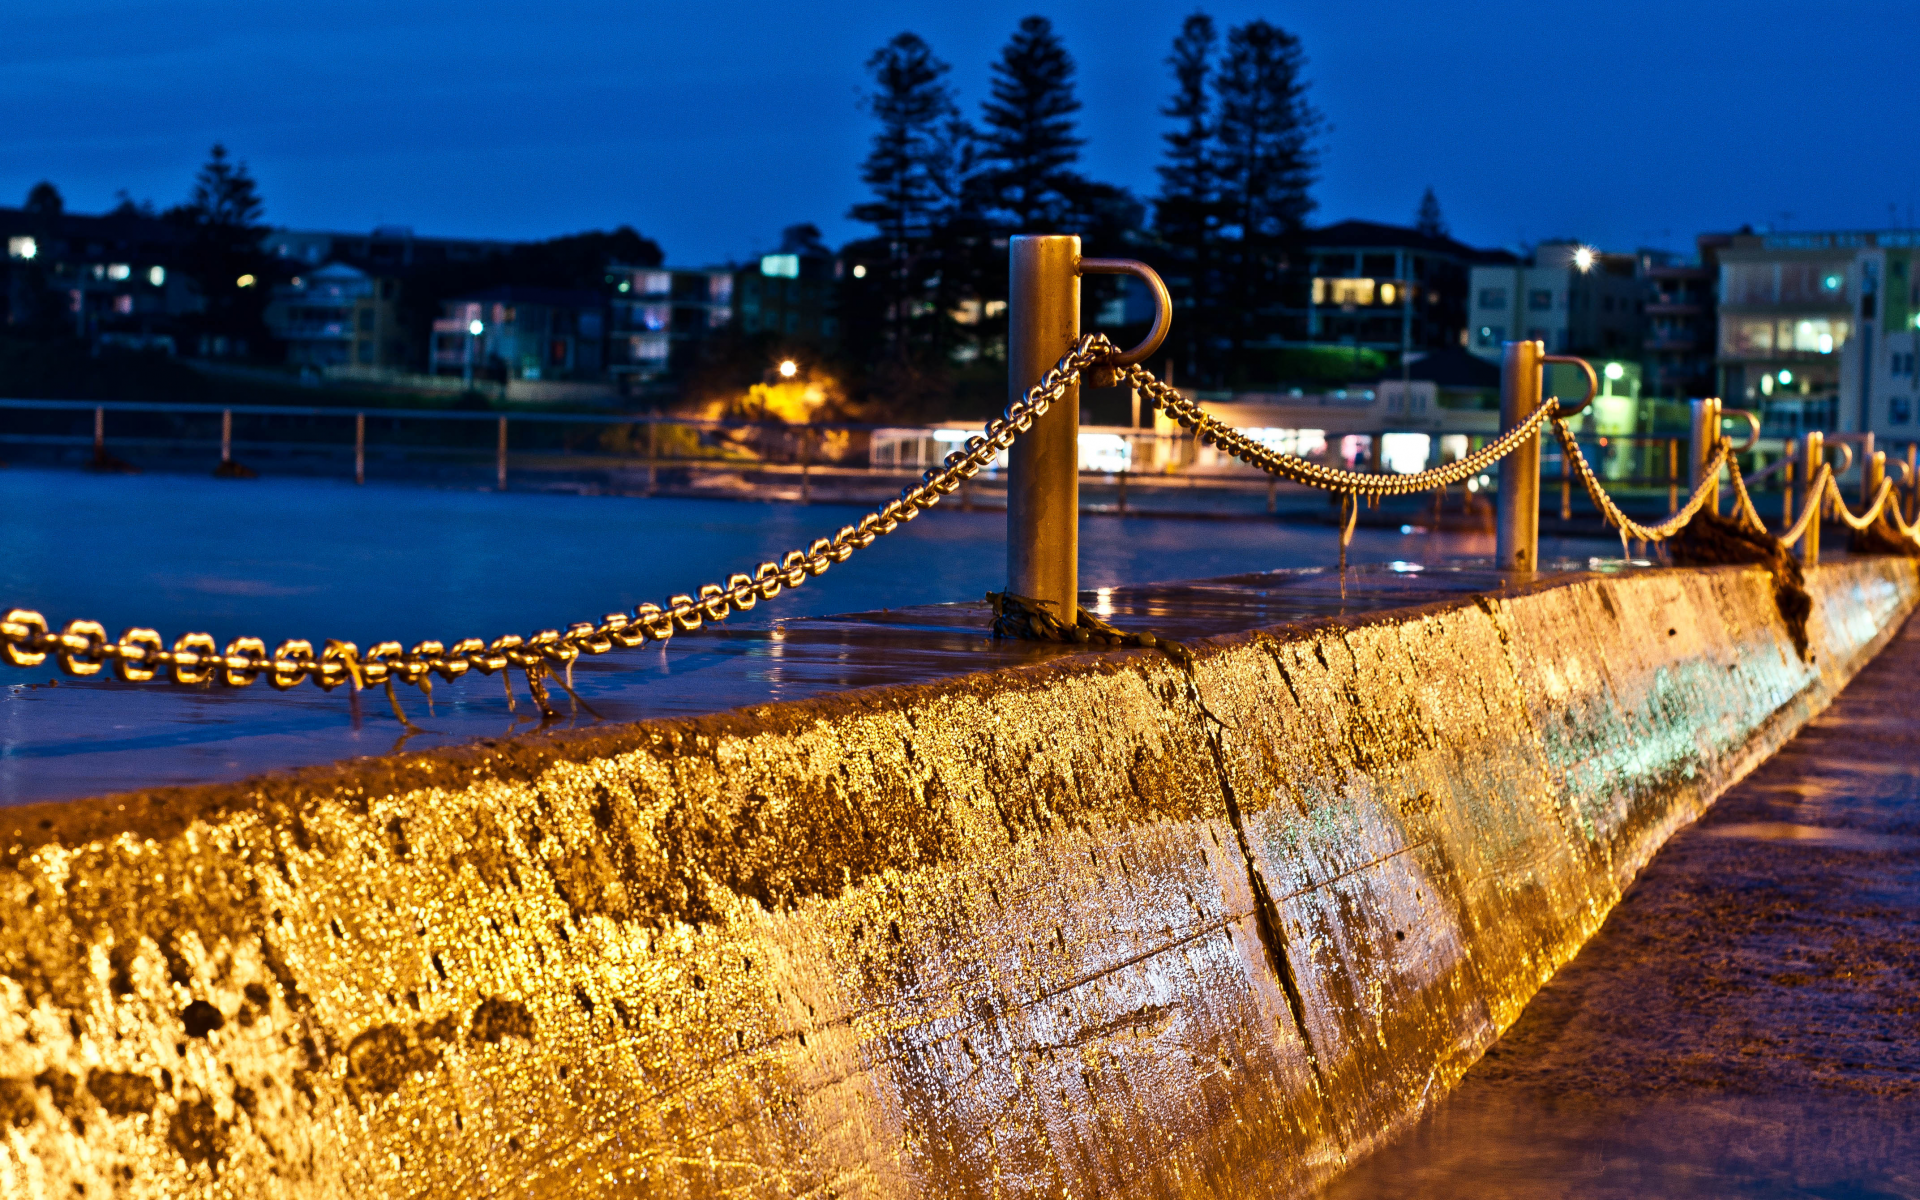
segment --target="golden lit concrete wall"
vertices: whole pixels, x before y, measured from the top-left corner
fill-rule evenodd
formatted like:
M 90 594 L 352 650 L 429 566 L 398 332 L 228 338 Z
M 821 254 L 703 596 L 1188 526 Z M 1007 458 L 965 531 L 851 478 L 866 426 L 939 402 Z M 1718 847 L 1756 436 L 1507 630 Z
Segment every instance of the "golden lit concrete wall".
M 10 1196 L 1087 1196 L 1289 1195 L 1309 1189 L 1444 1092 L 1590 934 L 1660 842 L 1821 707 L 1915 603 L 1913 564 L 1881 559 L 1814 572 L 1813 666 L 1796 658 L 1757 570 L 1647 572 L 1344 624 L 1251 633 L 1204 646 L 1191 676 L 1150 652 L 1086 655 L 924 687 L 348 765 L 243 784 L 11 810 L 0 880 L 0 1193 Z

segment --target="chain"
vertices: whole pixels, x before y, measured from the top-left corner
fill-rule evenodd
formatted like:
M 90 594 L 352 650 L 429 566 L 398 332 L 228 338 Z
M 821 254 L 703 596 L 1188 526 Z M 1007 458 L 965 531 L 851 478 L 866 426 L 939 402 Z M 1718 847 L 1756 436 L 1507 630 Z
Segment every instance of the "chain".
M 1214 445 L 1242 461 L 1277 476 L 1320 489 L 1371 498 L 1402 495 L 1443 488 L 1481 474 L 1530 439 L 1557 411 L 1557 401 L 1548 399 L 1522 422 L 1482 449 L 1444 466 L 1414 474 L 1373 474 L 1329 468 L 1300 457 L 1275 453 L 1259 442 L 1230 427 L 1137 364 L 1115 373 L 1117 378 L 1142 391 L 1172 419 L 1193 432 L 1200 441 Z
M 1604 489 L 1578 445 L 1572 432 L 1565 421 L 1556 418 L 1553 423 L 1556 436 L 1563 446 L 1566 461 L 1572 465 L 1583 486 L 1605 519 L 1619 530 L 1622 536 L 1648 541 L 1659 541 L 1671 537 L 1687 525 L 1715 492 L 1719 471 L 1731 458 L 1731 444 L 1723 437 L 1719 441 L 1713 456 L 1704 466 L 1700 482 L 1684 505 L 1666 520 L 1653 525 L 1640 524 L 1623 512 Z
M 355 688 L 400 682 L 430 690 L 433 675 L 451 681 L 474 669 L 488 675 L 511 667 L 525 671 L 539 699 L 538 678 L 555 668 L 569 673 L 577 658 L 657 642 L 719 622 L 820 574 L 935 506 L 988 466 L 1089 371 L 1107 363 L 1115 349 L 1102 334 L 1089 334 L 978 434 L 886 504 L 808 547 L 688 594 L 556 630 L 452 643 L 381 641 L 362 654 L 354 642 L 328 639 L 317 653 L 311 642 L 292 638 L 269 653 L 262 639 L 240 636 L 221 649 L 208 633 L 185 633 L 169 646 L 155 629 L 134 627 L 112 640 L 98 621 L 72 620 L 56 632 L 40 612 L 15 608 L 0 618 L 0 659 L 15 667 L 35 668 L 51 657 L 70 676 L 93 676 L 109 668 L 123 682 L 148 682 L 163 675 L 175 684 L 246 687 L 262 676 L 276 689 L 287 690 L 309 680 L 327 691 L 347 682 Z M 1665 521 L 1647 526 L 1629 518 L 1605 492 L 1552 398 L 1484 448 L 1446 465 L 1414 474 L 1373 474 L 1330 468 L 1293 455 L 1279 454 L 1232 428 L 1137 364 L 1109 370 L 1113 382 L 1132 385 L 1200 440 L 1274 476 L 1351 497 L 1375 499 L 1443 488 L 1480 474 L 1526 443 L 1550 420 L 1572 467 L 1603 516 L 1626 536 L 1653 541 L 1673 536 L 1705 505 L 1721 467 L 1731 465 L 1742 519 L 1764 530 L 1724 437 L 1687 504 Z M 1808 495 L 1832 499 L 1849 525 L 1861 530 L 1879 518 L 1893 489 L 1887 479 L 1866 515 L 1855 519 L 1841 499 L 1830 469 L 1823 466 L 1820 482 Z M 1814 502 L 1783 540 L 1789 546 L 1803 534 L 1820 502 Z M 1920 539 L 1895 513 L 1902 534 Z
M 533 682 L 550 670 L 569 671 L 578 657 L 670 640 L 676 631 L 692 632 L 802 584 L 932 508 L 988 466 L 1056 402 L 1089 369 L 1107 360 L 1114 348 L 1103 335 L 1087 335 L 1033 386 L 961 447 L 886 504 L 836 533 L 719 584 L 704 585 L 696 595 L 674 595 L 664 605 L 642 604 L 634 610 L 523 637 L 511 634 L 487 642 L 471 638 L 451 644 L 427 640 L 408 648 L 396 641 L 379 642 L 362 654 L 352 641 L 328 640 L 318 654 L 309 640 L 287 640 L 269 654 L 262 639 L 241 636 L 222 649 L 208 633 L 185 633 L 169 647 L 155 629 L 132 628 L 113 641 L 99 622 L 75 619 L 56 631 L 39 612 L 15 608 L 0 619 L 0 659 L 15 667 L 36 668 L 51 656 L 65 673 L 85 678 L 109 669 L 124 682 L 148 682 L 163 675 L 175 684 L 245 687 L 264 675 L 275 689 L 290 689 L 309 679 L 326 691 L 348 682 L 355 688 L 400 682 L 428 689 L 435 674 L 451 682 L 473 669 L 487 675 L 510 667 L 526 671 Z

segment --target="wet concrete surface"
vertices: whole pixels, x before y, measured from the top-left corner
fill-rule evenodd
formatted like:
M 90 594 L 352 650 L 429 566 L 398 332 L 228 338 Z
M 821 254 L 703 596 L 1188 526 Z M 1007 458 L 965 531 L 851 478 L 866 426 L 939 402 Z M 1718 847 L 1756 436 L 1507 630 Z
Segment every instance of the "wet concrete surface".
M 544 721 L 516 677 L 511 709 L 501 679 L 475 675 L 436 688 L 432 707 L 413 689 L 401 689 L 403 704 L 425 733 L 407 735 L 379 691 L 355 698 L 306 686 L 281 694 L 260 685 L 240 690 L 125 684 L 102 677 L 79 681 L 21 672 L 0 695 L 0 803 L 19 804 L 150 788 L 235 780 L 268 771 L 542 730 Z M 574 686 L 591 711 L 576 709 L 559 693 L 565 728 L 662 717 L 687 717 L 865 687 L 930 682 L 966 673 L 1045 659 L 1076 648 L 993 640 L 985 601 L 723 625 L 636 650 L 580 660 Z M 1094 589 L 1083 603 L 1115 625 L 1187 638 L 1420 605 L 1479 592 L 1498 593 L 1512 582 L 1479 558 L 1330 568 L 1275 570 L 1200 581 Z M 1555 572 L 1637 570 L 1617 560 L 1561 560 Z M 1471 547 L 1471 539 L 1449 539 L 1447 549 Z
M 1616 1197 L 1920 1197 L 1920 760 L 1920 722 L 1912 684 L 1920 667 L 1920 623 L 1911 622 L 1819 718 L 1661 851 L 1590 943 L 1533 999 L 1522 1016 L 1430 1117 L 1336 1183 L 1325 1195 L 1336 1199 L 1476 1196 L 1496 1200 L 1611 1200 Z

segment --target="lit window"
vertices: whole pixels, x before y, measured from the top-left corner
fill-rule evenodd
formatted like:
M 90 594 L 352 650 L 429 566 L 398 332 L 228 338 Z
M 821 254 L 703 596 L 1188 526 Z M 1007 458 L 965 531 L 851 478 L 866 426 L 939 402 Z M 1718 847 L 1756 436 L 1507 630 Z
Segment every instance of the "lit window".
M 772 254 L 763 256 L 760 261 L 761 272 L 763 276 L 774 278 L 797 278 L 799 271 L 799 257 L 793 254 Z
M 857 279 L 864 278 L 867 273 L 867 269 L 864 264 L 856 264 L 852 270 L 853 277 Z
M 1374 303 L 1376 283 L 1372 278 L 1328 278 L 1315 280 L 1316 303 L 1328 303 L 1341 306 L 1354 305 L 1370 305 Z
M 1383 283 L 1380 287 L 1380 302 L 1385 305 L 1391 305 L 1396 302 L 1397 290 L 1393 283 Z
M 129 264 L 121 263 L 108 265 L 106 273 L 107 278 L 113 280 L 125 280 L 131 277 L 131 268 Z
M 156 288 L 164 285 L 166 278 L 166 272 L 164 267 L 156 265 L 150 268 L 147 274 L 148 282 Z
M 16 259 L 29 260 L 36 257 L 38 248 L 35 238 L 25 236 L 8 238 L 8 257 Z
M 121 294 L 114 297 L 114 311 L 119 314 L 126 315 L 134 312 L 134 297 L 130 294 Z

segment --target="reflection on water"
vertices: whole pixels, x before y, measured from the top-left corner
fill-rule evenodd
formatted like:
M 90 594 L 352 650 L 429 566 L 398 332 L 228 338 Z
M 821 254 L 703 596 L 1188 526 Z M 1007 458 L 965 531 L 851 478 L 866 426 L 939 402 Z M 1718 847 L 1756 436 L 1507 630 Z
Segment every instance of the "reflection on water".
M 1326 1200 L 1657 1200 L 1719 1200 L 1723 1198 L 1857 1200 L 1920 1196 L 1920 1101 L 1865 1098 L 1843 1094 L 1785 1102 L 1744 1096 L 1701 1097 L 1680 1104 L 1656 1099 L 1478 1098 L 1470 1085 L 1404 1137 L 1354 1169 L 1325 1192 Z

